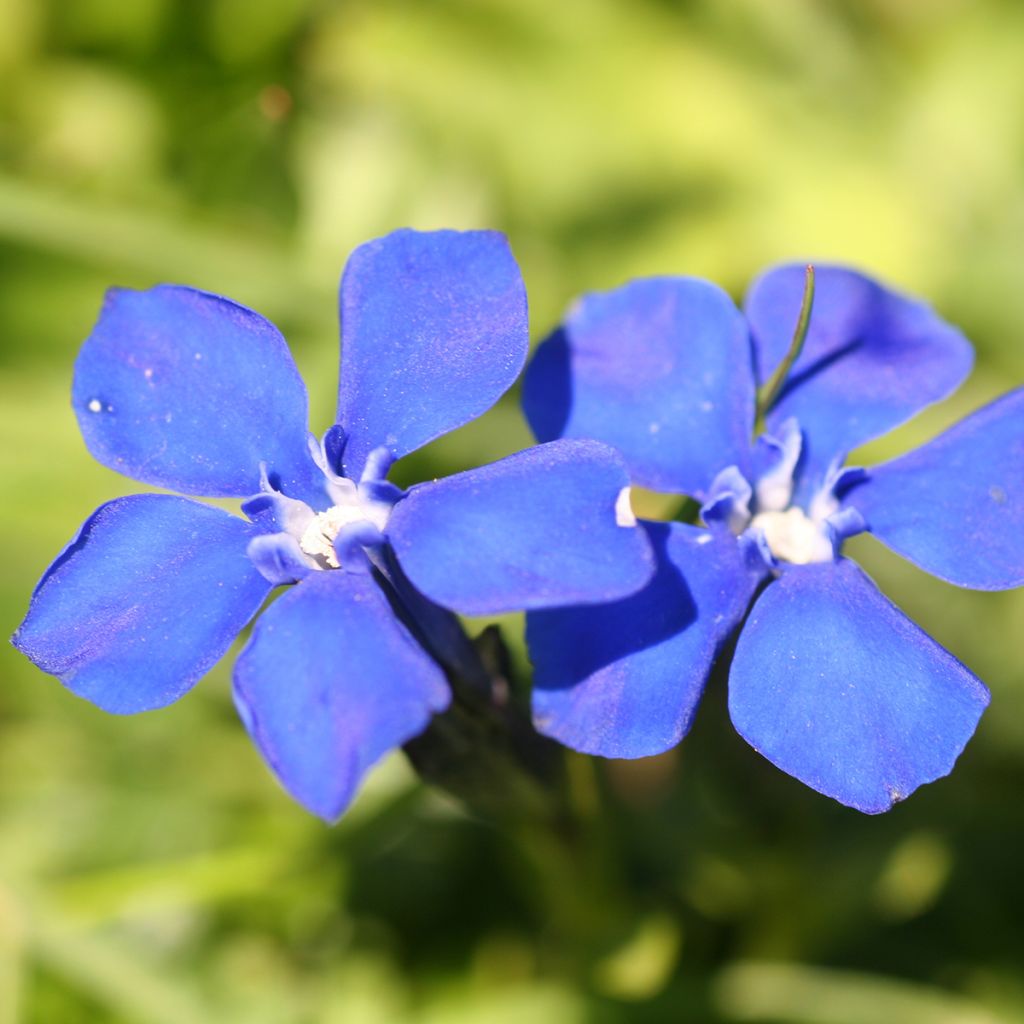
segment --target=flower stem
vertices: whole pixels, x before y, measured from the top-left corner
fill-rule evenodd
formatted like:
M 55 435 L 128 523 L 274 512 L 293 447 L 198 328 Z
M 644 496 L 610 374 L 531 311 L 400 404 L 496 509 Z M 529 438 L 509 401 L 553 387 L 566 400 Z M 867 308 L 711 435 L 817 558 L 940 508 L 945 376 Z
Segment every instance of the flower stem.
M 496 628 L 489 628 L 474 641 L 467 635 L 458 617 L 422 596 L 407 579 L 389 549 L 383 549 L 373 560 L 402 619 L 445 671 L 454 697 L 448 710 L 435 716 L 425 732 L 405 745 L 405 751 L 420 777 L 459 798 L 471 811 L 501 822 L 544 820 L 561 828 L 568 813 L 562 748 L 533 729 L 527 692 L 515 683 L 506 650 Z
M 529 687 L 516 674 L 498 627 L 492 625 L 472 639 L 457 616 L 429 601 L 412 586 L 387 548 L 374 561 L 404 620 L 445 671 L 454 696 L 448 710 L 434 717 L 426 730 L 402 748 L 421 779 L 453 795 L 473 817 L 500 828 L 531 874 L 552 934 L 577 949 L 602 948 L 624 913 L 615 839 L 601 811 L 602 796 L 592 760 L 581 755 L 567 754 L 563 747 L 537 732 L 531 720 Z
M 767 382 L 758 391 L 756 407 L 755 435 L 760 434 L 764 428 L 766 416 L 778 398 L 784 387 L 789 373 L 802 351 L 808 331 L 813 306 L 815 291 L 815 271 L 813 265 L 807 265 L 805 275 L 805 284 L 798 319 L 790 345 L 783 359 Z

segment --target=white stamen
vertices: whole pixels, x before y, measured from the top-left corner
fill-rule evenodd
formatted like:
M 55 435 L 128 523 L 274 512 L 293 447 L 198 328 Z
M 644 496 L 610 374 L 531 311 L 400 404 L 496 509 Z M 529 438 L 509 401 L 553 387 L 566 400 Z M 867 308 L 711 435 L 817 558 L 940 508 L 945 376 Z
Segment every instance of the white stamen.
M 795 420 L 791 418 L 780 425 L 777 437 L 767 439 L 768 443 L 777 450 L 777 460 L 771 469 L 760 477 L 756 484 L 755 491 L 758 509 L 767 512 L 779 512 L 787 508 L 792 498 L 793 486 L 793 474 L 801 453 L 802 443 L 802 435 Z
M 794 506 L 782 511 L 766 511 L 755 516 L 751 525 L 751 529 L 760 529 L 771 552 L 777 559 L 795 564 L 804 564 L 831 561 L 834 556 L 832 541 L 823 523 L 810 518 L 799 508 Z
M 615 505 L 616 524 L 621 527 L 633 527 L 637 525 L 637 520 L 633 512 L 631 505 L 631 490 L 629 486 L 625 486 L 618 494 Z
M 326 511 L 317 514 L 304 530 L 299 542 L 301 549 L 323 564 L 335 569 L 340 567 L 334 548 L 334 541 L 343 527 L 353 523 L 366 521 L 383 531 L 392 510 L 387 505 L 355 499 L 351 504 L 335 505 Z
M 829 487 L 823 487 L 812 499 L 809 508 L 810 518 L 816 522 L 822 522 L 839 509 L 840 504 Z
M 786 509 L 791 499 L 792 493 L 792 477 L 788 467 L 783 466 L 782 471 L 767 474 L 758 481 L 756 489 L 757 505 L 769 511 L 777 512 Z
M 718 473 L 711 485 L 708 501 L 705 507 L 719 505 L 724 502 L 719 511 L 719 519 L 724 514 L 725 525 L 737 537 L 749 526 L 751 519 L 750 505 L 752 494 L 752 490 L 749 483 L 736 466 L 729 466 Z

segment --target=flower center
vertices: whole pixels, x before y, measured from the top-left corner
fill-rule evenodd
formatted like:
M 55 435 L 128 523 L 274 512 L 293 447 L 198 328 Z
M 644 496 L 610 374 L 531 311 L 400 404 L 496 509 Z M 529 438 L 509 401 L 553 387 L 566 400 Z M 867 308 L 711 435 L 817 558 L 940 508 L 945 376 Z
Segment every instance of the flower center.
M 802 436 L 795 419 L 781 423 L 776 436 L 763 435 L 758 441 L 767 456 L 767 465 L 752 485 L 734 465 L 722 470 L 712 484 L 709 497 L 700 511 L 705 522 L 711 529 L 726 529 L 737 537 L 755 541 L 763 557 L 771 563 L 785 562 L 799 565 L 830 561 L 838 557 L 843 540 L 866 529 L 863 517 L 853 508 L 842 508 L 837 495 L 846 482 L 864 471 L 853 469 L 842 469 L 838 462 L 831 467 L 820 487 L 805 508 L 792 503 L 795 489 L 795 473 L 801 450 Z
M 382 533 L 390 515 L 391 507 L 383 502 L 366 501 L 354 493 L 351 499 L 315 515 L 305 528 L 299 540 L 300 548 L 322 565 L 334 569 L 340 568 L 335 548 L 335 541 L 342 528 L 355 523 L 366 522 Z
M 823 522 L 812 519 L 800 507 L 792 506 L 782 511 L 767 511 L 756 514 L 749 525 L 751 529 L 760 530 L 771 553 L 776 559 L 795 564 L 805 564 L 829 561 L 834 558 L 834 544 Z
M 319 442 L 310 435 L 310 455 L 324 477 L 324 492 L 332 506 L 319 513 L 305 501 L 286 495 L 272 484 L 265 464 L 261 465 L 261 491 L 242 505 L 243 512 L 264 531 L 250 542 L 247 552 L 257 568 L 273 585 L 295 583 L 312 571 L 335 570 L 356 573 L 371 572 L 376 552 L 386 543 L 384 532 L 394 505 L 404 497 L 404 492 L 385 478 L 394 458 L 385 446 L 370 452 L 358 482 L 343 476 L 339 467 L 344 441 L 343 431 L 336 425 Z

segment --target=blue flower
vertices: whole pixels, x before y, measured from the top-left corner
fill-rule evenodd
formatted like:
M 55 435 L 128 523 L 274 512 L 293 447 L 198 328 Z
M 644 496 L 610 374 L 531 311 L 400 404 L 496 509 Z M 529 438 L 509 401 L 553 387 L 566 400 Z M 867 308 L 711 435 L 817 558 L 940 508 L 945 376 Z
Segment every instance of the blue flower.
M 654 568 L 645 535 L 622 515 L 627 468 L 611 449 L 593 442 L 562 441 L 530 449 L 488 466 L 402 491 L 385 480 L 391 462 L 486 411 L 515 380 L 525 360 L 528 341 L 525 289 L 507 242 L 495 232 L 398 232 L 356 249 L 347 266 L 339 292 L 344 337 L 337 424 L 318 442 L 307 434 L 307 393 L 281 334 L 258 314 L 221 297 L 181 286 L 111 292 L 76 362 L 72 402 L 86 443 L 99 462 L 145 483 L 193 495 L 240 497 L 248 519 L 176 495 L 146 494 L 116 499 L 98 508 L 44 574 L 13 643 L 40 667 L 101 708 L 122 714 L 161 707 L 179 698 L 219 659 L 276 585 L 298 583 L 265 610 L 234 668 L 235 703 L 258 748 L 293 797 L 327 820 L 341 815 L 365 771 L 383 754 L 421 732 L 451 698 L 443 667 L 449 619 L 432 602 L 473 614 L 615 598 L 642 587 Z
M 1011 392 L 914 452 L 867 470 L 841 469 L 844 452 L 885 432 L 954 390 L 971 369 L 972 351 L 966 340 L 925 306 L 848 269 L 826 268 L 820 272 L 806 344 L 765 416 L 765 432 L 754 445 L 755 399 L 787 355 L 805 289 L 803 267 L 787 266 L 769 271 L 752 286 L 743 316 L 719 288 L 692 278 L 654 278 L 584 297 L 557 332 L 541 346 L 527 371 L 523 403 L 537 438 L 594 437 L 620 448 L 638 485 L 698 498 L 706 529 L 675 522 L 645 523 L 659 566 L 652 582 L 637 595 L 599 607 L 541 611 L 528 615 L 528 639 L 535 667 L 534 714 L 538 729 L 578 750 L 611 757 L 640 757 L 664 751 L 684 737 L 715 659 L 745 617 L 729 670 L 729 713 L 740 735 L 777 766 L 824 794 L 867 813 L 879 813 L 952 768 L 990 698 L 972 673 L 895 608 L 840 550 L 845 537 L 865 530 L 921 568 L 962 587 L 1001 589 L 1024 585 L 1024 389 Z

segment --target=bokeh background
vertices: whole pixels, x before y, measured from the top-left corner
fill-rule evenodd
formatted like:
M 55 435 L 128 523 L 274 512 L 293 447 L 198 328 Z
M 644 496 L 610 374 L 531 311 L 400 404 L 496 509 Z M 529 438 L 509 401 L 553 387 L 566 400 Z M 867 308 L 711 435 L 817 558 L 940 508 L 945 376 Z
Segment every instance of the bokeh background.
M 930 300 L 977 344 L 977 371 L 961 393 L 861 454 L 868 461 L 908 448 L 1024 377 L 1024 9 L 1012 0 L 135 0 L 0 0 L 0 614 L 5 635 L 17 626 L 36 576 L 96 504 L 137 487 L 90 461 L 68 403 L 72 361 L 109 284 L 188 283 L 232 296 L 277 321 L 310 385 L 316 430 L 329 425 L 337 368 L 336 279 L 352 247 L 398 226 L 498 227 L 508 233 L 529 285 L 534 335 L 541 338 L 574 295 L 647 272 L 710 276 L 738 296 L 758 268 L 785 257 L 832 259 L 860 265 Z M 126 720 L 107 716 L 74 697 L 3 645 L 0 660 L 0 1022 L 158 1024 L 546 1022 L 749 1021 L 784 1024 L 1007 1024 L 1024 1020 L 1024 594 L 967 594 L 934 582 L 861 538 L 855 551 L 886 591 L 991 685 L 993 704 L 955 773 L 878 819 L 860 816 L 808 791 L 761 760 L 729 728 L 719 681 L 679 751 L 637 764 L 571 762 L 575 799 L 591 824 L 581 863 L 526 827 L 500 828 L 419 784 L 400 754 L 381 766 L 338 828 L 311 819 L 277 789 L 235 720 L 224 665 L 176 707 Z M 529 439 L 513 400 L 399 468 L 405 478 L 448 472 L 516 450 Z M 521 661 L 516 621 L 504 624 Z

